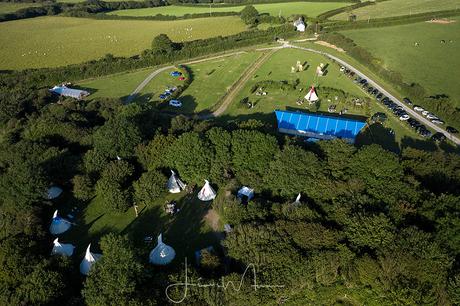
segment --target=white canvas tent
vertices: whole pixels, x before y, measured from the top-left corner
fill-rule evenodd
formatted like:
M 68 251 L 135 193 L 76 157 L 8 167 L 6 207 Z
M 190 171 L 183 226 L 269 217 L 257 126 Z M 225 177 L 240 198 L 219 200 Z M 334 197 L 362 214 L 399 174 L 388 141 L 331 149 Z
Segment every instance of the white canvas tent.
M 170 193 L 178 193 L 182 190 L 185 189 L 186 185 L 181 181 L 178 175 L 177 176 L 173 170 L 171 170 L 171 175 L 167 183 L 167 187 Z
M 205 180 L 205 184 L 198 194 L 198 199 L 200 199 L 202 201 L 209 201 L 213 200 L 216 196 L 216 194 L 209 182 L 210 181 Z
M 71 244 L 61 244 L 58 240 L 58 238 L 56 238 L 53 242 L 53 248 L 51 254 L 51 255 L 55 255 L 72 256 L 75 247 Z
M 50 91 L 54 93 L 58 94 L 62 96 L 71 97 L 79 100 L 84 98 L 91 94 L 90 93 L 86 91 L 69 88 L 65 86 L 54 86 Z
M 247 197 L 247 201 L 251 200 L 254 196 L 254 190 L 248 187 L 244 186 L 238 191 L 237 196 L 237 197 L 241 199 L 245 196 Z
M 85 256 L 81 263 L 80 264 L 80 272 L 84 275 L 88 275 L 91 268 L 94 263 L 100 259 L 102 255 L 100 254 L 92 253 L 90 250 L 91 244 L 89 244 L 86 251 Z
M 58 210 L 56 210 L 53 215 L 53 216 L 50 227 L 50 233 L 54 235 L 58 235 L 67 231 L 71 226 L 71 222 L 65 219 L 58 216 Z
M 293 23 L 293 24 L 297 31 L 301 32 L 305 32 L 306 26 L 303 20 L 301 19 L 303 18 L 300 18 Z
M 170 263 L 175 257 L 176 254 L 174 249 L 170 246 L 167 245 L 162 242 L 162 235 L 161 233 L 158 237 L 158 242 L 156 247 L 150 252 L 149 257 L 149 262 L 156 265 L 166 265 Z
M 313 85 L 310 90 L 305 97 L 305 99 L 309 101 L 310 102 L 314 102 L 319 100 L 319 98 L 318 97 L 315 89 Z
M 51 200 L 54 199 L 58 198 L 61 195 L 63 191 L 60 187 L 55 186 L 51 186 L 47 191 L 47 196 L 46 194 L 47 199 Z
M 296 199 L 293 204 L 300 204 L 301 194 L 299 193 L 296 198 Z

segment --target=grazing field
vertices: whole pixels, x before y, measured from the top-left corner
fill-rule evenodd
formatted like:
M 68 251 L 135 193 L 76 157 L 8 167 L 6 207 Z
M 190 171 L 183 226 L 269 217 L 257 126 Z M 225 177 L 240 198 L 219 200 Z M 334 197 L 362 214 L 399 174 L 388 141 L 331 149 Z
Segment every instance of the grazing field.
M 183 113 L 196 113 L 210 108 L 220 100 L 235 81 L 237 81 L 246 68 L 252 64 L 260 54 L 252 51 L 251 53 L 241 54 L 234 56 L 196 64 L 190 65 L 190 69 L 193 76 L 193 80 L 189 87 L 182 93 L 179 99 L 183 104 L 183 108 L 177 109 L 168 106 L 168 110 L 174 110 Z M 155 78 L 144 91 L 149 90 L 158 83 Z M 155 92 L 153 99 L 158 100 L 158 94 L 162 92 Z M 157 89 L 164 91 L 164 86 Z
M 261 13 L 267 13 L 274 16 L 278 16 L 280 14 L 283 16 L 289 16 L 295 14 L 304 14 L 310 17 L 315 17 L 324 12 L 352 4 L 351 3 L 337 2 L 288 2 L 286 3 L 256 4 L 252 5 Z M 182 16 L 186 14 L 193 14 L 215 12 L 239 12 L 246 6 L 220 7 L 216 5 L 210 7 L 201 5 L 191 6 L 176 6 L 172 5 L 153 8 L 121 10 L 108 13 L 111 14 L 125 16 L 153 16 L 158 14 L 167 15 Z
M 97 242 L 103 235 L 111 232 L 128 235 L 131 240 L 142 248 L 145 253 L 145 261 L 148 257 L 148 252 L 156 246 L 156 238 L 159 233 L 163 233 L 163 241 L 167 244 L 173 246 L 176 252 L 176 257 L 171 264 L 181 266 L 186 255 L 190 262 L 194 257 L 194 251 L 218 243 L 218 237 L 211 227 L 204 221 L 204 217 L 210 205 L 198 200 L 195 192 L 191 194 L 182 193 L 176 194 L 169 194 L 165 194 L 149 206 L 139 205 L 139 217 L 135 217 L 134 209 L 130 208 L 124 213 L 107 212 L 98 197 L 94 198 L 88 205 L 76 214 L 72 210 L 72 206 L 67 203 L 60 207 L 60 213 L 66 215 L 71 212 L 77 219 L 76 225 L 69 231 L 62 235 L 62 241 L 73 241 L 76 247 L 76 253 L 82 256 L 88 244 L 93 243 L 92 248 L 93 252 L 98 250 Z M 171 216 L 165 213 L 164 206 L 165 202 L 175 200 L 181 211 L 175 216 Z M 144 238 L 149 236 L 154 238 L 151 243 L 144 242 Z
M 438 24 L 425 22 L 413 24 L 381 28 L 344 31 L 343 34 L 351 38 L 359 45 L 367 49 L 378 58 L 382 60 L 382 64 L 390 69 L 401 73 L 404 81 L 408 83 L 415 82 L 423 86 L 431 94 L 448 94 L 460 107 L 460 90 L 459 84 L 460 59 L 460 17 L 450 18 L 455 22 L 447 24 Z
M 460 9 L 460 2 L 457 0 L 387 0 L 389 1 L 376 2 L 376 4 L 367 6 L 353 10 L 352 13 L 356 15 L 358 20 L 364 20 L 370 18 L 380 18 L 398 16 L 413 14 L 424 13 L 434 11 L 457 9 Z M 334 16 L 330 19 L 341 20 L 347 20 L 350 12 L 345 12 Z
M 42 5 L 39 3 L 20 3 L 4 2 L 0 2 L 0 14 L 12 13 L 13 12 L 17 11 L 17 10 L 29 7 L 38 7 Z
M 245 26 L 238 16 L 207 18 L 171 21 L 117 20 L 101 20 L 65 17 L 41 17 L 0 23 L 0 69 L 18 69 L 62 66 L 100 58 L 108 53 L 118 56 L 129 56 L 137 54 L 150 47 L 153 37 L 161 33 L 165 33 L 175 41 L 183 41 L 207 38 L 221 35 L 223 36 L 235 34 L 246 30 Z

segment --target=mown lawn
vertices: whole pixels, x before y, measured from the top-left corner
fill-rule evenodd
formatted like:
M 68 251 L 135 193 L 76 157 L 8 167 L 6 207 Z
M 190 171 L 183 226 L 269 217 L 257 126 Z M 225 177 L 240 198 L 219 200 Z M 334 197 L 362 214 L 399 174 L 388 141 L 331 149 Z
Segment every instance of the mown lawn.
M 448 24 L 419 23 L 381 28 L 344 31 L 343 34 L 351 38 L 359 45 L 367 49 L 376 57 L 382 60 L 382 65 L 390 69 L 401 73 L 406 83 L 418 83 L 427 89 L 429 95 L 444 94 L 450 96 L 456 105 L 460 107 L 460 88 L 459 84 L 460 58 L 460 17 L 450 18 L 456 22 Z M 419 45 L 415 46 L 416 41 Z
M 76 245 L 76 255 L 82 257 L 88 243 L 92 243 L 92 252 L 98 252 L 98 242 L 103 235 L 112 232 L 120 234 L 126 234 L 134 243 L 143 247 L 145 251 L 145 261 L 148 262 L 148 252 L 155 247 L 158 234 L 163 233 L 163 241 L 174 248 L 176 252 L 176 257 L 172 264 L 183 266 L 184 256 L 188 256 L 188 261 L 192 263 L 194 251 L 218 243 L 218 237 L 211 227 L 203 219 L 210 207 L 210 203 L 199 201 L 196 196 L 197 191 L 190 194 L 183 192 L 179 194 L 170 194 L 165 191 L 164 196 L 147 206 L 138 206 L 139 215 L 136 219 L 134 208 L 129 209 L 123 213 L 107 212 L 99 198 L 94 198 L 85 208 L 80 208 L 79 213 L 75 214 L 75 226 L 61 236 L 60 241 Z M 181 210 L 174 217 L 165 213 L 163 204 L 174 199 Z M 73 208 L 65 203 L 64 207 L 60 208 L 60 214 L 65 217 Z M 155 238 L 152 243 L 145 243 L 144 238 L 148 236 Z
M 0 23 L 0 69 L 17 69 L 61 66 L 96 59 L 110 53 L 116 56 L 129 56 L 137 54 L 150 47 L 153 37 L 161 33 L 166 33 L 173 41 L 185 41 L 213 37 L 221 35 L 225 36 L 234 34 L 244 31 L 246 27 L 239 17 L 223 17 L 168 21 L 122 20 L 101 20 L 65 17 L 41 17 Z
M 289 16 L 295 14 L 304 14 L 310 17 L 315 17 L 324 12 L 352 4 L 351 3 L 341 2 L 287 2 L 285 3 L 255 4 L 252 5 L 261 13 L 267 13 L 274 16 L 282 15 L 283 16 Z M 239 12 L 246 6 L 220 7 L 217 5 L 208 6 L 203 5 L 187 6 L 175 6 L 175 5 L 141 9 L 132 9 L 115 11 L 108 14 L 124 16 L 153 16 L 158 14 L 167 15 L 182 16 L 186 14 L 211 13 L 216 12 Z
M 374 5 L 367 6 L 353 10 L 352 13 L 356 15 L 358 20 L 364 20 L 370 18 L 380 18 L 406 15 L 422 13 L 434 11 L 457 9 L 460 9 L 460 2 L 457 0 L 390 0 L 378 2 Z M 334 16 L 330 19 L 341 20 L 347 20 L 349 15 L 348 11 Z

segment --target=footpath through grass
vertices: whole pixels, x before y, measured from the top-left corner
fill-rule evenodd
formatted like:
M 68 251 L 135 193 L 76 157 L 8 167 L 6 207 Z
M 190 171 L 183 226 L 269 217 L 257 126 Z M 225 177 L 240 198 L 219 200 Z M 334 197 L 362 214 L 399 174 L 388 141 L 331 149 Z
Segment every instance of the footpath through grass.
M 173 40 L 179 42 L 219 36 L 234 35 L 247 29 L 239 17 L 233 16 L 226 17 L 206 18 L 170 21 L 122 20 L 99 20 L 82 18 L 62 17 L 41 17 L 0 23 L 0 69 L 18 69 L 62 66 L 97 59 L 108 53 L 118 56 L 131 56 L 140 53 L 151 46 L 152 38 L 159 34 L 165 33 Z
M 256 4 L 251 4 L 261 13 L 267 13 L 274 16 L 289 16 L 295 14 L 304 14 L 310 17 L 315 17 L 324 12 L 350 5 L 352 3 L 340 2 L 286 2 L 284 3 Z M 110 14 L 122 16 L 153 16 L 159 14 L 165 15 L 182 16 L 186 14 L 212 13 L 223 12 L 240 12 L 245 6 L 218 7 L 220 6 L 215 4 L 210 6 L 199 5 L 191 6 L 178 6 L 174 5 L 151 8 L 135 9 L 121 10 L 108 13 Z
M 414 14 L 439 11 L 443 10 L 460 9 L 460 1 L 456 0 L 389 0 L 387 1 L 376 2 L 375 5 L 371 5 L 356 9 L 350 12 L 357 16 L 357 20 L 364 20 L 377 18 L 381 18 Z M 334 16 L 330 19 L 339 20 L 347 20 L 350 13 L 348 11 Z
M 380 28 L 344 31 L 343 34 L 351 38 L 359 45 L 367 49 L 376 57 L 382 60 L 382 65 L 391 70 L 400 72 L 405 83 L 418 83 L 427 90 L 429 95 L 445 94 L 451 97 L 456 106 L 460 106 L 460 88 L 459 84 L 460 78 L 459 74 L 460 68 L 460 17 L 450 18 L 454 22 L 447 24 L 440 24 L 424 22 L 412 24 Z

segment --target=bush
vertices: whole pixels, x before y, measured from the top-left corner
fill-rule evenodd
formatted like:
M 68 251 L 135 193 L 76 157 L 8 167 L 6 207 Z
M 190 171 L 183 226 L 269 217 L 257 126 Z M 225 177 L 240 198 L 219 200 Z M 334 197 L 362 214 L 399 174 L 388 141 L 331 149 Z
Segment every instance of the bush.
M 167 179 L 161 172 L 154 170 L 147 172 L 143 173 L 139 180 L 133 184 L 136 203 L 142 203 L 148 205 L 155 201 L 165 190 Z
M 72 179 L 73 189 L 73 193 L 76 198 L 85 201 L 90 200 L 94 195 L 94 191 L 91 179 L 86 175 L 77 175 Z

